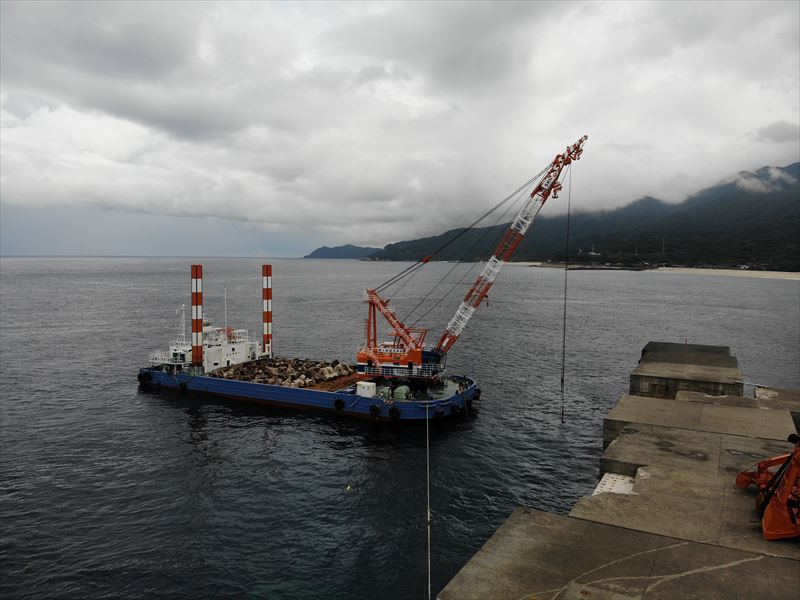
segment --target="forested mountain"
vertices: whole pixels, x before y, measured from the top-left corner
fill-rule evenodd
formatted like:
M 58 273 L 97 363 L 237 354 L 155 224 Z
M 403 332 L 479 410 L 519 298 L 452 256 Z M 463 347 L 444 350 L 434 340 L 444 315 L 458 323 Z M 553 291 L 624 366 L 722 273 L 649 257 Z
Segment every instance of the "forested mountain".
M 712 187 L 700 191 L 678 204 L 670 204 L 651 197 L 644 197 L 626 206 L 610 211 L 572 214 L 570 218 L 570 261 L 632 264 L 661 263 L 694 266 L 706 265 L 725 266 L 746 265 L 777 270 L 800 270 L 800 162 L 784 167 L 764 167 L 754 172 L 743 171 Z M 552 217 L 540 215 L 514 255 L 514 260 L 523 261 L 563 260 L 565 255 L 566 216 Z M 489 257 L 507 224 L 467 231 L 437 256 L 437 260 L 472 260 Z M 464 230 L 455 228 L 440 235 L 391 244 L 368 257 L 375 260 L 416 260 L 430 254 Z

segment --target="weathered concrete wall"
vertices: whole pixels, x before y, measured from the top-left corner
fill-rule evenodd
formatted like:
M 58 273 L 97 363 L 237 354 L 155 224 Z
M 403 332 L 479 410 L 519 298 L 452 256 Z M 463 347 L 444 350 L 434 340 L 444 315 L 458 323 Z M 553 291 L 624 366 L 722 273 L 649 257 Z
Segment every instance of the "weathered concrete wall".
M 730 347 L 689 344 L 678 344 L 659 342 L 650 342 L 644 348 L 638 365 L 630 376 L 630 394 L 663 398 L 674 398 L 679 391 L 694 391 L 716 396 L 725 395 L 743 396 L 743 377 L 736 358 L 730 355 Z
M 718 382 L 687 379 L 676 377 L 661 377 L 653 375 L 643 375 L 631 374 L 630 379 L 630 394 L 644 396 L 648 396 L 660 398 L 674 398 L 679 391 L 694 391 L 716 396 L 728 395 L 743 396 L 743 384 L 739 382 Z

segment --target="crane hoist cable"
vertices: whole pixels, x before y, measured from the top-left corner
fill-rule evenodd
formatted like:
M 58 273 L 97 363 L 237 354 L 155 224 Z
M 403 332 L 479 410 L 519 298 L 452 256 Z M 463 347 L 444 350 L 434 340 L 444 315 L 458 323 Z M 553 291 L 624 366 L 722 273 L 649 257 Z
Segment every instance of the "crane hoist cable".
M 509 204 L 506 208 L 497 218 L 493 224 L 485 227 L 483 232 L 457 260 L 453 264 L 449 270 L 439 279 L 405 316 L 402 320 L 407 321 L 411 316 L 446 279 L 451 275 L 454 270 L 466 262 L 473 262 L 466 259 L 472 256 L 472 252 L 478 247 L 498 224 L 505 219 L 509 212 L 514 209 L 514 215 L 518 210 L 514 208 L 522 200 L 524 195 L 522 195 L 514 202 Z M 480 258 L 468 268 L 468 272 L 479 262 L 485 259 Z M 425 314 L 427 315 L 430 311 L 429 309 Z M 419 322 L 418 318 L 414 325 Z M 499 235 L 502 235 L 502 230 Z
M 519 192 L 527 187 L 541 176 L 549 167 L 549 165 L 529 180 L 488 211 L 482 215 L 471 224 L 461 230 L 429 255 L 419 260 L 402 271 L 384 282 L 375 288 L 375 292 L 381 292 L 401 279 L 409 275 L 429 262 L 435 256 L 466 233 L 475 228 L 475 226 L 516 196 Z
M 491 226 L 486 227 L 484 232 L 447 272 L 411 310 L 403 320 L 407 320 L 410 316 L 451 273 L 459 266 L 466 261 L 466 259 L 478 245 L 483 243 L 486 238 L 492 231 L 496 227 L 502 222 L 511 211 L 515 215 L 518 211 L 517 204 L 522 204 L 525 200 L 524 193 L 518 197 L 517 201 L 509 205 L 500 215 Z M 476 260 L 471 262 L 468 268 L 458 281 L 453 283 L 444 295 L 443 295 L 411 325 L 415 326 L 449 296 L 458 285 L 462 284 L 467 277 L 471 274 L 477 265 L 486 260 L 486 257 L 481 256 Z M 505 232 L 505 229 L 501 229 L 495 236 L 491 244 L 489 244 L 490 248 L 494 247 Z
M 420 271 L 419 268 L 413 272 L 409 274 L 409 276 L 404 278 L 399 282 L 399 286 L 392 289 L 392 295 L 397 298 L 401 293 Z
M 561 403 L 561 419 L 562 425 L 565 421 L 564 413 L 565 399 L 565 373 L 566 351 L 567 315 L 568 272 L 569 268 L 569 249 L 570 227 L 571 203 L 572 173 L 571 165 L 567 165 L 568 185 L 567 212 L 565 243 L 564 285 L 563 311 L 562 334 L 562 358 L 560 383 Z
M 435 256 L 473 228 L 490 214 L 499 208 L 514 196 L 516 192 L 499 203 L 467 227 L 460 230 L 450 239 L 443 244 L 429 255 L 419 260 L 402 271 L 384 282 L 374 289 L 380 293 L 404 278 L 412 274 L 430 261 Z
M 382 292 L 392 285 L 398 282 L 404 278 L 412 274 L 427 263 L 430 259 L 427 257 L 420 260 L 413 264 L 383 283 L 374 290 L 377 292 Z
M 504 265 L 509 261 L 544 204 L 550 196 L 557 197 L 562 185 L 559 181 L 564 167 L 579 159 L 583 151 L 583 145 L 589 137 L 585 135 L 554 158 L 546 174 L 531 193 L 530 200 L 516 216 L 493 253 L 448 324 L 434 350 L 441 355 L 445 355 L 456 342 L 489 291 Z

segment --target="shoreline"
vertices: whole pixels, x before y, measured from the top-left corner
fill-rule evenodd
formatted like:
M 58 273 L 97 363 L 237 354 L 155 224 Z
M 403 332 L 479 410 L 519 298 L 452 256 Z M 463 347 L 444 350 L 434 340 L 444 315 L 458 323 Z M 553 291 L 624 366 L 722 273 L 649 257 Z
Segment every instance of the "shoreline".
M 571 264 L 569 270 L 585 270 L 642 271 L 675 274 L 744 277 L 764 279 L 774 279 L 800 281 L 800 272 L 770 271 L 739 269 L 684 267 L 629 268 L 622 266 L 601 266 L 595 267 Z M 528 267 L 551 268 L 564 269 L 564 264 L 546 263 L 535 261 L 508 262 L 508 266 Z

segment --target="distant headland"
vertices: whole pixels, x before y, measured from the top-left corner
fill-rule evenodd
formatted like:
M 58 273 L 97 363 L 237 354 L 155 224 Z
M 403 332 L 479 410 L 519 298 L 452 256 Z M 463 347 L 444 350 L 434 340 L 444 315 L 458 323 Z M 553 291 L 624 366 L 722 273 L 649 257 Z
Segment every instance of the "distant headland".
M 358 259 L 365 258 L 380 251 L 380 248 L 362 247 L 347 244 L 347 245 L 332 247 L 325 246 L 318 248 L 302 258 L 317 259 Z

